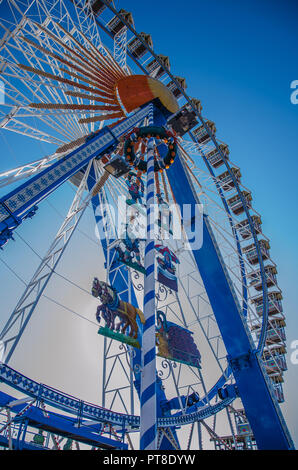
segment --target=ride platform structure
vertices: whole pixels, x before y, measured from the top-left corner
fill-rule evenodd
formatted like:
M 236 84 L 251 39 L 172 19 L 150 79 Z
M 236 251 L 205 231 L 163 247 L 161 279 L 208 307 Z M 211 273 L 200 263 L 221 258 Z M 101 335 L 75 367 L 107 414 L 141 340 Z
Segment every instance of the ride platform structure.
M 293 449 L 294 445 L 279 405 L 284 400 L 282 384 L 286 369 L 285 322 L 275 263 L 271 260 L 270 243 L 261 228 L 261 218 L 254 208 L 252 193 L 242 186 L 240 168 L 232 162 L 228 146 L 218 139 L 215 123 L 203 117 L 201 101 L 187 96 L 185 78 L 172 75 L 169 57 L 154 52 L 151 34 L 136 32 L 132 14 L 110 1 L 55 1 L 55 9 L 46 0 L 1 2 L 5 39 L 0 43 L 1 75 L 6 91 L 6 101 L 1 106 L 3 131 L 16 132 L 26 143 L 28 137 L 48 147 L 50 153 L 35 161 L 0 174 L 0 248 L 6 253 L 15 239 L 16 250 L 23 242 L 40 259 L 29 283 L 5 259 L 4 268 L 25 285 L 24 291 L 0 332 L 3 359 L 0 365 L 0 382 L 6 387 L 22 393 L 22 399 L 0 389 L 0 447 L 11 449 L 65 449 L 161 450 L 202 449 L 213 444 L 216 449 Z M 36 381 L 13 369 L 9 363 L 16 358 L 36 316 L 41 300 L 51 302 L 95 326 L 102 355 L 100 404 L 93 404 Z M 37 221 L 51 196 L 67 186 L 74 192 L 74 199 L 45 256 L 22 236 L 32 220 Z M 86 277 L 80 268 L 75 281 L 59 270 L 74 234 L 87 235 L 78 226 L 90 210 L 98 238 L 92 238 L 94 253 L 101 257 L 101 265 Z M 59 300 L 48 297 L 52 275 L 72 285 L 73 292 Z M 77 293 L 87 295 L 88 318 L 77 313 L 73 303 Z M 29 348 L 37 348 L 33 337 Z M 46 236 L 41 224 L 39 236 Z

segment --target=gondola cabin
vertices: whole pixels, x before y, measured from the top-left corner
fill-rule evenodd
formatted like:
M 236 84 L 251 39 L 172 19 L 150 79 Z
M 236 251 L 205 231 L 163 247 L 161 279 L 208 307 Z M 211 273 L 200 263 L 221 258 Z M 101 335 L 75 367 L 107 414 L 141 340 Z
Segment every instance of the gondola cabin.
M 178 136 L 182 137 L 185 133 L 189 132 L 192 128 L 196 126 L 198 122 L 196 114 L 192 107 L 187 103 L 176 113 L 168 120 L 168 124 L 175 132 Z
M 239 435 L 252 435 L 252 431 L 247 418 L 245 414 L 244 410 L 238 410 L 238 411 L 235 415 L 236 428 L 238 436 Z
M 115 15 L 107 24 L 106 26 L 113 36 L 114 36 L 120 32 L 125 26 L 125 25 L 117 15 Z M 118 13 L 127 23 L 134 27 L 134 23 L 133 18 L 131 13 L 123 9 L 120 9 Z
M 256 245 L 254 243 L 252 244 L 247 246 L 243 248 L 243 253 L 245 254 L 248 261 L 251 265 L 256 265 L 259 261 Z M 261 255 L 263 260 L 265 260 L 269 258 L 269 251 L 270 245 L 268 241 L 263 239 L 262 238 L 259 242 Z
M 181 91 L 180 90 L 174 81 L 172 81 L 166 85 L 169 90 L 173 93 L 176 99 L 179 99 L 182 95 Z M 184 78 L 178 77 L 174 77 L 175 79 L 178 83 L 180 87 L 184 90 L 187 88 L 186 81 Z
M 270 316 L 275 315 L 279 315 L 278 318 L 283 318 L 282 311 L 282 295 L 281 293 L 276 291 L 277 292 L 272 292 L 268 293 L 268 313 Z M 255 305 L 256 311 L 259 316 L 263 316 L 263 296 L 262 296 L 252 299 L 252 303 Z
M 272 382 L 273 388 L 277 399 L 279 403 L 283 403 L 284 401 L 284 395 L 282 386 L 283 380 L 282 375 L 277 375 L 270 377 Z
M 278 374 L 282 371 L 283 372 L 287 370 L 287 367 L 286 360 L 283 354 L 279 356 L 275 356 L 274 358 L 268 356 L 264 361 L 264 366 L 265 364 L 266 371 L 269 376 L 272 374 Z
M 146 54 L 147 50 L 146 46 L 143 43 L 139 38 L 139 37 L 134 37 L 128 44 L 128 49 L 134 58 L 139 59 L 141 58 Z M 142 32 L 138 34 L 142 40 L 152 49 L 153 48 L 153 44 L 152 39 L 150 34 L 147 34 L 143 32 Z
M 161 64 L 168 69 L 170 69 L 170 64 L 169 57 L 162 55 L 158 55 L 156 60 L 156 58 L 155 58 L 148 64 L 146 68 L 150 76 L 154 78 L 159 79 L 166 73 L 164 69 L 160 64 Z
M 284 343 L 286 339 L 285 330 L 285 320 L 282 318 L 278 319 L 271 319 L 268 322 L 266 336 L 266 345 L 279 344 L 280 344 Z M 251 329 L 255 333 L 257 340 L 260 338 L 261 330 L 261 325 L 257 325 Z
M 106 5 L 103 1 L 99 0 L 94 0 L 92 3 L 91 8 L 94 15 L 97 16 L 101 15 L 106 8 Z M 109 4 L 113 1 L 111 0 L 107 0 L 106 4 L 107 3 Z
M 191 98 L 190 103 L 191 101 L 192 106 L 200 113 L 201 113 L 202 109 L 201 101 L 195 98 Z
M 232 190 L 235 186 L 233 179 L 228 170 L 218 176 L 218 180 L 219 180 L 221 185 L 221 189 L 226 192 Z M 238 183 L 240 182 L 241 174 L 240 169 L 238 168 L 232 167 L 231 170 Z
M 237 193 L 236 195 L 227 200 L 227 202 L 230 208 L 235 215 L 238 215 L 245 211 L 240 195 Z M 251 193 L 247 191 L 241 191 L 242 195 L 248 208 L 251 208 L 251 204 L 252 198 Z
M 267 287 L 271 287 L 275 285 L 276 285 L 277 281 L 276 274 L 277 274 L 277 270 L 275 266 L 273 265 L 268 265 L 264 267 L 265 275 L 265 276 Z M 257 291 L 261 291 L 263 287 L 260 270 L 259 270 L 249 274 L 248 277 L 250 281 L 250 286 L 253 286 Z
M 231 408 L 231 415 L 234 414 L 235 426 L 235 430 L 232 435 L 226 436 L 221 436 L 211 437 L 210 441 L 214 443 L 216 450 L 226 450 L 228 446 L 228 448 L 234 450 L 250 450 L 257 449 L 256 441 L 249 423 L 244 410 L 242 410 Z
M 263 359 L 265 366 L 268 375 L 273 374 L 279 374 L 287 370 L 287 365 L 285 357 L 286 351 L 285 346 L 273 345 L 273 347 L 265 348 L 263 352 Z
M 207 120 L 206 123 L 207 129 L 208 127 L 209 133 L 206 129 L 204 125 L 202 125 L 194 130 L 193 129 L 193 133 L 199 144 L 207 144 L 211 139 L 210 134 L 214 136 L 216 132 L 216 127 L 213 121 Z M 208 158 L 208 155 L 205 156 Z
M 222 153 L 226 159 L 229 159 L 229 149 L 227 145 L 225 144 L 220 144 L 219 146 L 221 153 L 217 150 L 219 149 L 215 148 L 205 154 L 206 157 L 210 165 L 214 168 L 221 166 L 224 162 L 221 154 Z
M 238 231 L 243 239 L 248 239 L 252 237 L 252 233 L 248 218 L 236 224 L 235 227 Z M 256 234 L 258 234 L 262 233 L 261 226 L 261 218 L 258 216 L 254 215 L 252 216 L 251 217 L 252 221 Z

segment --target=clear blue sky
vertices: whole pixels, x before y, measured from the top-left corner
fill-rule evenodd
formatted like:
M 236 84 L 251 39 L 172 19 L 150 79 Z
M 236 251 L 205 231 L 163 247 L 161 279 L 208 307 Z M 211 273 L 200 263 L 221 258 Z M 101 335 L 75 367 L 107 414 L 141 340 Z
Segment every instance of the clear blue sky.
M 186 78 L 188 94 L 201 100 L 203 107 L 203 116 L 215 122 L 218 138 L 229 144 L 232 160 L 241 168 L 243 184 L 252 191 L 254 208 L 262 215 L 263 231 L 270 238 L 272 259 L 277 263 L 279 284 L 284 294 L 283 304 L 287 320 L 288 352 L 292 340 L 298 339 L 297 294 L 297 191 L 298 105 L 293 105 L 290 100 L 290 83 L 298 78 L 298 38 L 297 31 L 298 3 L 294 1 L 260 0 L 216 0 L 200 1 L 154 0 L 147 2 L 132 0 L 123 0 L 120 6 L 133 13 L 136 30 L 152 34 L 155 52 L 169 56 L 172 73 Z M 298 366 L 291 365 L 289 353 L 286 392 L 288 403 L 283 409 L 297 446 L 298 442 L 298 407 L 296 400 Z M 8 165 L 7 154 L 1 157 L 1 169 L 12 167 L 19 162 L 39 158 L 38 149 L 28 157 L 20 146 L 21 139 L 9 136 L 10 145 L 15 145 Z M 46 244 L 40 245 L 40 252 L 44 252 Z M 25 236 L 31 232 L 26 224 Z M 49 230 L 51 235 L 55 233 L 56 227 Z M 33 237 L 38 238 L 36 232 Z

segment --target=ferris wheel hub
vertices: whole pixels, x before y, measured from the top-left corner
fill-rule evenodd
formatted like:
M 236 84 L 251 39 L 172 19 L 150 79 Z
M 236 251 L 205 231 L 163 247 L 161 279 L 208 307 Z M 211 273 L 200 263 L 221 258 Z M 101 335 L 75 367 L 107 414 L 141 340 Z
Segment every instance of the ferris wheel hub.
M 115 92 L 120 99 L 120 101 L 126 112 L 130 112 L 147 103 L 157 98 L 158 98 L 166 110 L 172 114 L 177 112 L 179 110 L 179 106 L 173 93 L 162 83 L 158 80 L 144 75 L 131 75 L 119 79 L 116 83 L 115 88 Z

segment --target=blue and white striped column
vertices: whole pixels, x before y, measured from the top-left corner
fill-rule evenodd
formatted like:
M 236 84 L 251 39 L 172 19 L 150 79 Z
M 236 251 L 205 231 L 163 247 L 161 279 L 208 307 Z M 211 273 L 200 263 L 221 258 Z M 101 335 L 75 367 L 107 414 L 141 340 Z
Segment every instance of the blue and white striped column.
M 156 359 L 155 346 L 156 342 L 155 337 L 155 271 L 154 212 L 154 205 L 155 201 L 154 194 L 154 138 L 150 138 L 148 142 L 147 151 L 147 193 L 146 197 L 147 217 L 147 235 L 145 247 L 145 256 L 144 265 L 145 269 L 144 284 L 144 307 L 143 311 L 146 321 L 143 327 L 142 346 L 141 398 L 140 423 L 140 450 L 152 450 L 156 449 L 156 434 L 157 428 L 156 405 Z M 149 125 L 153 125 L 153 108 L 149 119 Z

